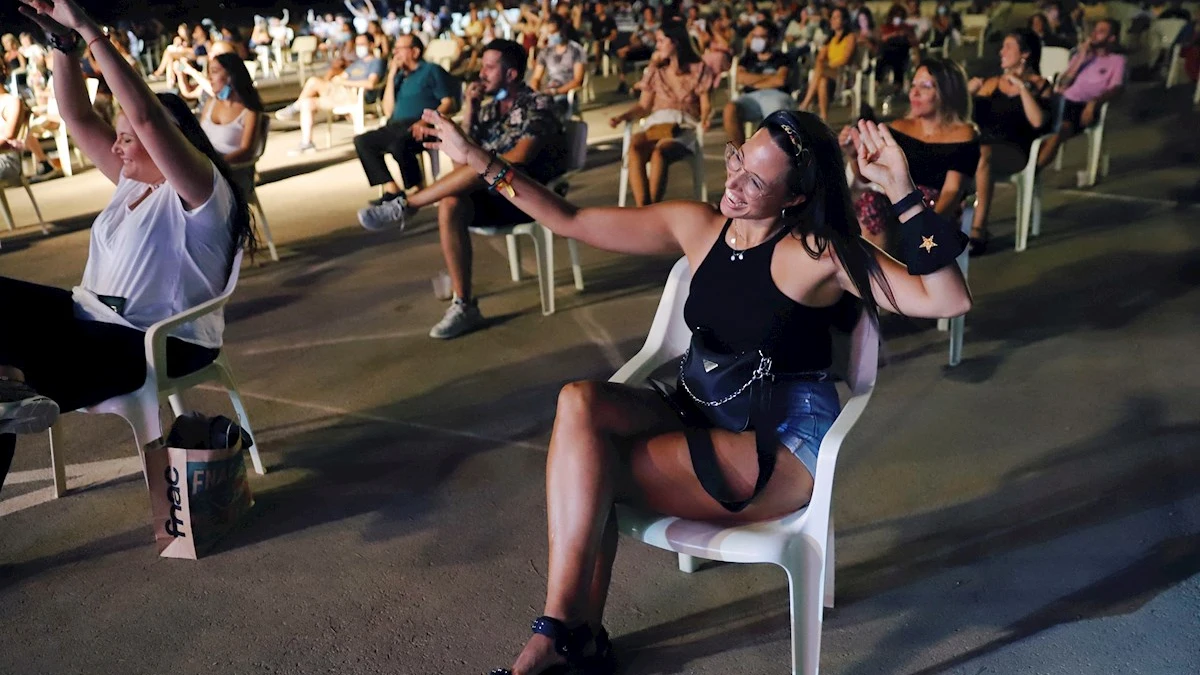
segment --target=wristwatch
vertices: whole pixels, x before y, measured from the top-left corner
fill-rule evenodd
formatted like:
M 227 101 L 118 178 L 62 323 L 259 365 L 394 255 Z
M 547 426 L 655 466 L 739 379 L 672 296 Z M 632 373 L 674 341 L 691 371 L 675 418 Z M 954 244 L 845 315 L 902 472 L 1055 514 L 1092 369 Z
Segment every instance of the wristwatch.
M 53 33 L 47 33 L 47 41 L 51 47 L 66 54 L 72 54 L 78 51 L 81 43 L 81 39 L 78 33 L 71 31 L 65 36 Z

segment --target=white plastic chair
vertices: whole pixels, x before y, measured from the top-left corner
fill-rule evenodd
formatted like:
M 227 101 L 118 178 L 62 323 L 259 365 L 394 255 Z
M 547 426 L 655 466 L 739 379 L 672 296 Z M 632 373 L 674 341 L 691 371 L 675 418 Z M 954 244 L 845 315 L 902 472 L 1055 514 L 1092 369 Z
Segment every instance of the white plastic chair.
M 1051 135 L 1045 135 L 1035 140 L 1030 149 L 1029 158 L 1025 168 L 1021 172 L 1011 175 L 1009 180 L 1016 188 L 1016 227 L 1014 248 L 1017 253 L 1026 250 L 1029 235 L 1040 236 L 1041 212 L 1041 176 L 1037 169 L 1037 161 L 1041 146 Z
M 346 116 L 350 118 L 356 135 L 366 132 L 366 125 L 365 121 L 367 108 L 366 97 L 369 90 L 363 87 L 357 87 L 341 84 L 332 84 L 325 98 L 320 99 L 320 105 L 326 116 L 326 132 L 327 148 L 333 148 L 333 126 L 334 118 L 338 116 Z M 379 85 L 372 91 L 377 97 L 382 96 L 386 82 Z
M 1151 23 L 1149 39 L 1149 62 L 1152 66 L 1157 63 L 1159 58 L 1165 53 L 1171 53 L 1173 58 L 1176 48 L 1175 41 L 1188 23 L 1185 19 L 1157 19 Z M 1171 74 L 1168 69 L 1168 80 Z
M 1103 150 L 1103 143 L 1109 102 L 1105 102 L 1100 107 L 1096 122 L 1083 130 L 1087 144 L 1087 160 L 1085 180 L 1078 187 L 1092 187 L 1096 185 L 1098 178 L 1107 176 L 1109 172 L 1109 154 Z M 1056 171 L 1062 171 L 1063 155 L 1067 141 L 1065 140 L 1060 143 L 1053 166 Z
M 948 365 L 952 367 L 957 366 L 961 362 L 965 330 L 965 314 L 948 319 L 939 319 L 937 325 L 939 331 L 949 332 L 949 346 Z M 969 236 L 973 225 L 974 214 L 977 207 L 977 197 L 973 193 L 964 196 L 960 229 Z M 957 257 L 956 261 L 965 279 L 968 275 L 969 259 L 969 247 Z
M 792 514 L 774 520 L 732 527 L 665 516 L 617 504 L 618 530 L 634 539 L 679 554 L 679 568 L 686 573 L 696 570 L 695 557 L 732 563 L 771 563 L 783 567 L 789 580 L 792 627 L 792 673 L 814 675 L 818 672 L 823 607 L 833 607 L 835 555 L 831 502 L 834 473 L 841 444 L 865 409 L 874 388 L 878 359 L 879 336 L 875 323 L 862 315 L 851 338 L 851 353 L 847 379 L 851 396 L 820 444 L 813 494 L 809 505 Z M 690 342 L 690 332 L 683 319 L 683 308 L 688 296 L 691 273 L 685 258 L 673 267 L 643 349 L 611 377 L 611 382 L 639 385 L 655 370 L 682 354 Z
M 694 140 L 688 146 L 692 162 L 694 198 L 707 203 L 708 193 L 704 175 L 704 134 L 700 128 L 696 126 L 693 136 Z M 622 146 L 622 161 L 619 179 L 619 196 L 618 203 L 620 207 L 626 207 L 629 187 L 629 157 L 633 131 L 633 122 L 625 122 Z
M 962 27 L 961 34 L 963 42 L 975 42 L 977 46 L 977 58 L 982 58 L 989 28 L 991 21 L 987 15 L 983 14 L 961 14 Z
M 450 69 L 453 63 L 459 57 L 459 49 L 458 45 L 454 40 L 448 39 L 436 39 L 429 42 L 424 53 L 424 60 L 437 64 L 446 70 Z
M 256 164 L 265 152 L 270 123 L 270 117 L 265 114 L 260 114 L 258 118 L 259 128 L 252 158 L 248 161 L 230 166 L 234 173 L 246 176 L 246 180 L 241 185 L 246 199 L 250 207 L 257 210 L 257 223 L 266 239 L 271 259 L 277 262 L 279 258 L 264 210 L 256 191 L 256 181 L 257 177 Z
M 9 187 L 23 187 L 27 193 L 38 219 L 36 224 L 40 225 L 43 234 L 48 234 L 48 228 L 32 190 L 25 174 L 24 161 L 18 161 L 18 171 L 17 175 L 8 180 L 0 180 L 0 206 L 9 231 L 17 229 L 15 223 L 6 194 L 5 189 Z M 20 140 L 22 144 L 28 133 L 28 124 L 29 116 L 27 110 L 25 118 L 18 127 L 15 138 Z M 15 149 L 8 152 L 17 152 Z
M 60 118 L 56 99 L 52 98 L 48 101 L 47 110 L 48 114 L 59 119 L 59 123 L 54 132 L 54 138 L 56 149 L 64 175 L 68 177 L 73 176 L 74 170 L 72 156 L 83 166 L 87 160 L 77 148 L 73 148 L 69 137 L 69 133 L 65 121 Z M 99 85 L 99 80 L 95 78 L 87 78 L 85 83 L 91 103 L 95 103 Z
M 168 399 L 175 418 L 185 413 L 179 394 L 200 384 L 218 381 L 227 391 L 241 427 L 255 438 L 228 362 L 223 350 L 211 364 L 191 374 L 174 379 L 167 375 L 166 351 L 168 334 L 173 329 L 221 309 L 228 301 L 235 289 L 243 256 L 241 250 L 235 256 L 227 285 L 220 296 L 151 326 L 145 336 L 146 364 L 146 379 L 141 389 L 78 411 L 95 414 L 117 414 L 131 424 L 145 479 L 144 445 L 163 436 L 161 406 L 164 398 Z M 55 445 L 56 432 L 53 426 L 49 431 L 55 498 L 67 493 L 63 452 Z M 255 471 L 261 475 L 265 473 L 256 438 L 250 452 Z
M 1067 48 L 1049 46 L 1051 47 L 1043 47 L 1041 56 L 1040 69 L 1042 76 L 1051 83 L 1055 83 L 1058 77 L 1068 68 L 1071 56 L 1070 52 Z
M 532 238 L 534 246 L 542 313 L 546 317 L 555 313 L 555 271 L 553 233 L 535 221 L 510 227 L 491 227 L 477 226 L 469 228 L 470 233 L 487 236 L 505 236 L 511 277 L 514 282 L 519 282 L 521 278 L 520 252 L 517 236 L 522 235 Z M 548 183 L 547 188 L 565 195 L 569 178 L 583 169 L 586 162 L 587 146 L 587 124 L 579 120 L 568 120 L 565 124 L 565 140 L 568 148 L 566 172 Z M 568 238 L 568 245 L 575 287 L 582 292 L 584 286 L 577 242 Z

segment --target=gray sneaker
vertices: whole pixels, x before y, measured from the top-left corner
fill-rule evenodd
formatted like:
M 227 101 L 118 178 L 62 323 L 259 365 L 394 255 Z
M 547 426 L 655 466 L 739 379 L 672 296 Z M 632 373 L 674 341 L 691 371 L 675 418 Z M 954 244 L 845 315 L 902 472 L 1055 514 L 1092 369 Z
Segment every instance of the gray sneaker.
M 484 319 L 478 308 L 477 303 L 473 301 L 469 303 L 459 298 L 454 298 L 450 306 L 446 311 L 441 321 L 432 328 L 429 334 L 431 338 L 444 339 L 451 339 L 472 331 L 482 326 Z
M 358 221 L 363 228 L 372 231 L 380 231 L 395 228 L 404 229 L 406 216 L 410 211 L 407 205 L 407 197 L 400 195 L 383 203 L 358 210 Z
M 44 431 L 53 425 L 59 414 L 59 406 L 52 400 L 39 394 L 25 383 L 13 380 L 0 379 L 0 434 L 29 434 Z

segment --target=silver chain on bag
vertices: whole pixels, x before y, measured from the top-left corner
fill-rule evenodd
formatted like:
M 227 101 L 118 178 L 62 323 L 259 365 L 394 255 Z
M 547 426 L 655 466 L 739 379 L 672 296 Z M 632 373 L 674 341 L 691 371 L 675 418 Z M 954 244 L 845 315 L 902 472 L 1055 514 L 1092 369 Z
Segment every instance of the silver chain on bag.
M 696 396 L 691 390 L 684 375 L 684 367 L 690 354 L 690 347 L 680 364 L 680 379 L 685 390 L 696 404 L 707 407 L 718 407 L 733 400 L 739 396 L 756 381 L 771 378 L 772 360 L 759 349 L 760 361 L 751 378 L 733 393 L 717 401 L 707 401 Z

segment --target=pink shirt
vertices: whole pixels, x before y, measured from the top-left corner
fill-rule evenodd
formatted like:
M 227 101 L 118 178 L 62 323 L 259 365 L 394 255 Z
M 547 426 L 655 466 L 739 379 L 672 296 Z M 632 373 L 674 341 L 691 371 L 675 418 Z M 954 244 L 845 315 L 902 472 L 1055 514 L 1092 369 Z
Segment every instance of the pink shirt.
M 689 70 L 684 73 L 677 73 L 673 65 L 666 68 L 660 68 L 652 65 L 647 67 L 643 75 L 642 84 L 643 91 L 653 92 L 654 96 L 651 106 L 651 112 L 662 110 L 678 110 L 695 119 L 700 117 L 700 96 L 713 88 L 715 77 L 712 71 L 706 63 L 700 61 L 690 65 Z
M 1105 55 L 1091 56 L 1077 73 L 1073 82 L 1063 93 L 1064 98 L 1075 103 L 1085 103 L 1098 98 L 1123 84 L 1126 64 L 1126 57 L 1120 54 L 1110 53 Z M 1068 70 L 1073 69 L 1083 56 L 1078 53 L 1072 60 Z

